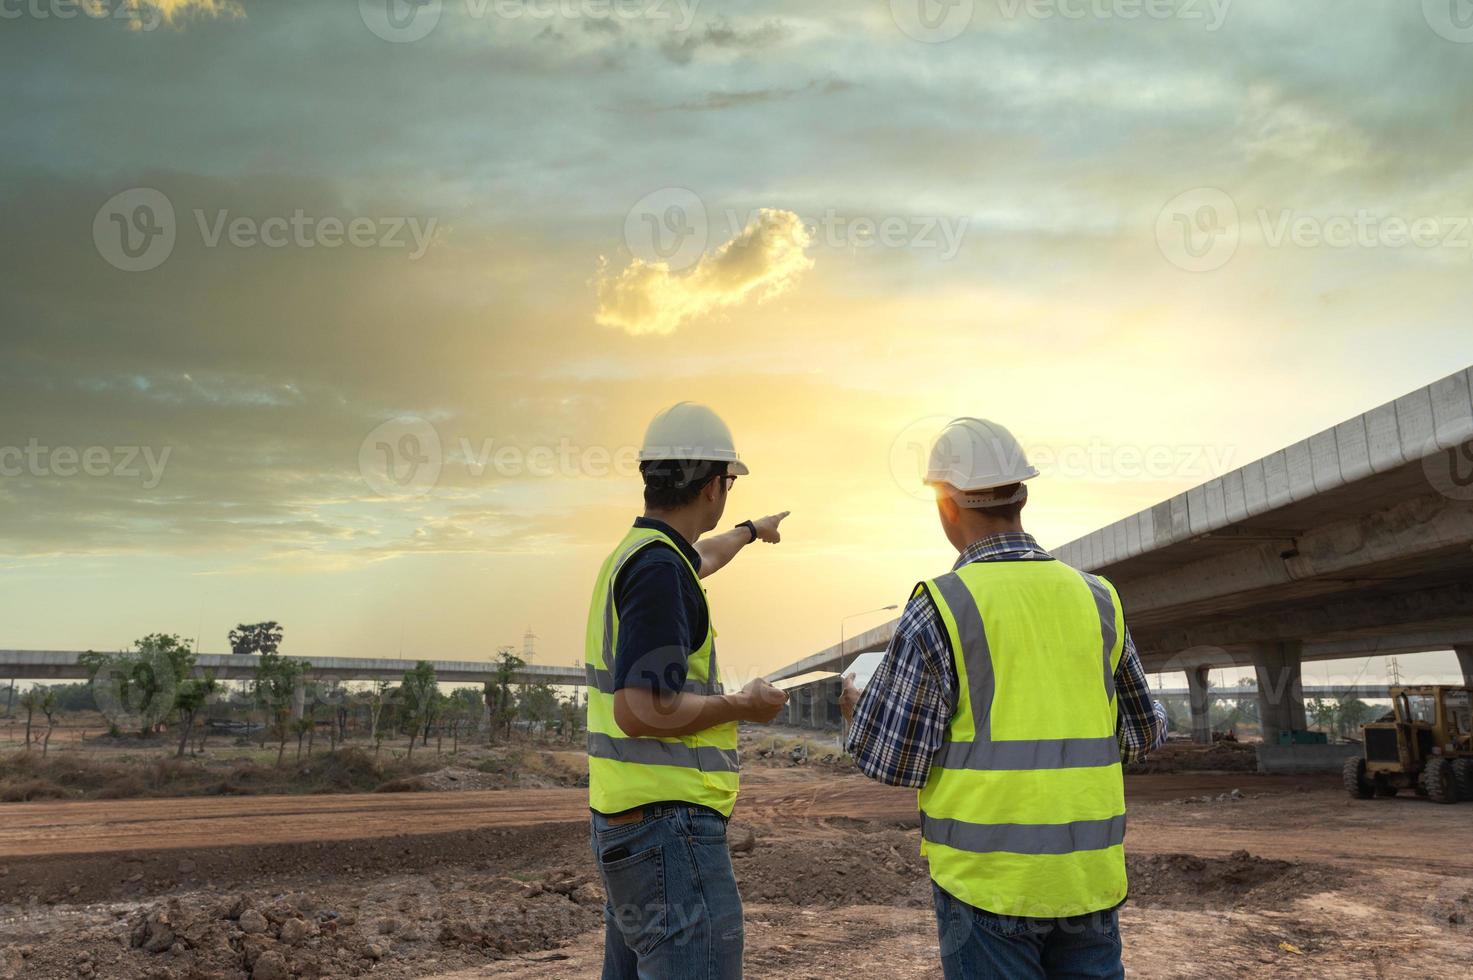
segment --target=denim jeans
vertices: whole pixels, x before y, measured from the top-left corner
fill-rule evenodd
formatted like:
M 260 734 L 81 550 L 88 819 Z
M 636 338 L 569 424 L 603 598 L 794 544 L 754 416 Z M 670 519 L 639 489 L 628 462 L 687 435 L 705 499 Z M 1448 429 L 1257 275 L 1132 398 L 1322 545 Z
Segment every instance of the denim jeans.
M 998 916 L 960 901 L 932 882 L 945 980 L 1121 980 L 1124 976 L 1117 910 L 1112 909 L 1070 918 L 1046 919 Z
M 603 980 L 739 980 L 742 974 L 743 912 L 727 844 L 726 821 L 713 810 L 682 803 L 658 803 L 643 806 L 641 820 L 614 823 L 599 813 L 592 814 L 592 845 L 607 897 L 605 912 L 606 932 Z

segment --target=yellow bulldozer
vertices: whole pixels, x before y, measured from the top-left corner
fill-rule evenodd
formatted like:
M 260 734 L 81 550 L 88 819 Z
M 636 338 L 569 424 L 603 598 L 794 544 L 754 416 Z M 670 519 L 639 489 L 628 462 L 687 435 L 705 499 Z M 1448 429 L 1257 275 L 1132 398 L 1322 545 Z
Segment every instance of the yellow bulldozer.
M 1390 797 L 1407 788 L 1440 804 L 1473 799 L 1473 687 L 1435 686 L 1391 687 L 1392 710 L 1378 720 L 1363 725 L 1363 754 L 1347 759 L 1343 771 L 1344 786 L 1353 798 Z

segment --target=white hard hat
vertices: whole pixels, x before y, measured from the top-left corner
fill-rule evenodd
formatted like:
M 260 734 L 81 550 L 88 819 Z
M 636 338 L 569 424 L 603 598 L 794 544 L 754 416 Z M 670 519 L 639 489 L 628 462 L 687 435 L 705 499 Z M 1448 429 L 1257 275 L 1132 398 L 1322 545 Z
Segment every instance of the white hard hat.
M 931 451 L 925 483 L 951 488 L 953 497 L 963 506 L 978 508 L 1005 505 L 1026 498 L 1026 487 L 1019 486 L 1016 491 L 1001 495 L 989 491 L 1022 483 L 1038 475 L 1039 471 L 1029 463 L 1021 446 L 1005 427 L 984 419 L 965 417 L 953 420 L 940 433 Z
M 649 425 L 639 456 L 640 461 L 677 460 L 727 462 L 727 473 L 738 476 L 747 475 L 749 471 L 736 452 L 729 427 L 709 407 L 689 401 L 683 401 L 656 415 Z

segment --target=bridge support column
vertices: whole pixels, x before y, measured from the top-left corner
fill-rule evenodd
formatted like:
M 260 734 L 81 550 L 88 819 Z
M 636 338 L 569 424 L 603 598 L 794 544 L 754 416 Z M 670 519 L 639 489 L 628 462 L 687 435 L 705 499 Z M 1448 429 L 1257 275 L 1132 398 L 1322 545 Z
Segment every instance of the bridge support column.
M 820 729 L 828 726 L 829 719 L 829 701 L 827 689 L 829 685 L 825 682 L 821 682 L 812 686 L 812 713 L 813 727 Z
M 303 718 L 305 707 L 305 678 L 299 674 L 294 681 L 291 705 L 291 718 L 294 722 Z
M 1261 644 L 1253 655 L 1258 691 L 1258 704 L 1263 741 L 1268 744 L 1277 744 L 1281 732 L 1306 730 L 1307 724 L 1302 687 L 1301 672 L 1302 642 L 1297 640 Z
M 1473 688 L 1473 644 L 1455 645 L 1454 650 L 1460 665 L 1464 684 Z
M 1191 718 L 1193 741 L 1200 744 L 1211 744 L 1212 734 L 1209 715 L 1211 701 L 1208 695 L 1209 673 L 1210 667 L 1193 667 L 1186 671 L 1188 686 L 1188 700 Z
M 787 723 L 793 726 L 801 725 L 801 699 L 800 692 L 795 689 L 789 692 L 789 699 L 786 706 Z

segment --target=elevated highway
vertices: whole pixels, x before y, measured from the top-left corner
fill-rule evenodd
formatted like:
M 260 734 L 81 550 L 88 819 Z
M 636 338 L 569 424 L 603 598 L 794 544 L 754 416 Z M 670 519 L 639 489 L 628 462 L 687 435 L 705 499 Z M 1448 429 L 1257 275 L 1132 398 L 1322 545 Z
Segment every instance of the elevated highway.
M 1304 661 L 1452 649 L 1468 683 L 1473 684 L 1473 368 L 1469 367 L 1052 550 L 1064 562 L 1106 576 L 1120 591 L 1131 632 L 1148 672 L 1182 671 L 1188 679 L 1196 738 L 1207 740 L 1206 673 L 1213 668 L 1253 667 L 1266 737 L 1305 726 L 1301 666 Z M 860 652 L 884 649 L 894 632 L 894 620 L 769 674 L 774 680 L 818 670 L 838 670 Z M 832 715 L 832 682 L 794 703 L 822 724 Z

